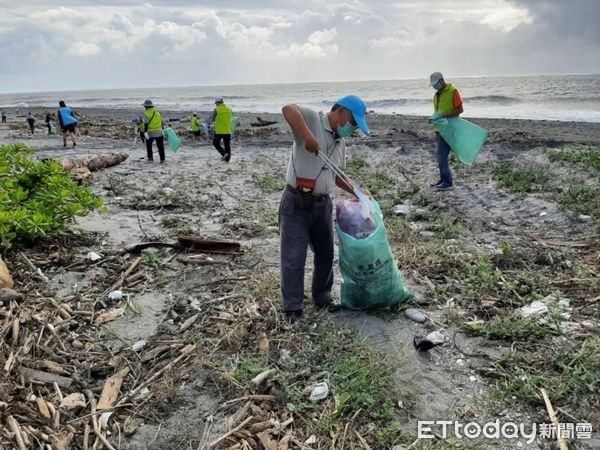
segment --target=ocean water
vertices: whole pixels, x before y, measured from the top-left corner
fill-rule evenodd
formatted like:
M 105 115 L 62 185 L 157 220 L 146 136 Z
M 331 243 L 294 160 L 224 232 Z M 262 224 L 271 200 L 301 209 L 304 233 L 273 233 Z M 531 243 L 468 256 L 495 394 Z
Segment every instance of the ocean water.
M 284 104 L 295 103 L 326 111 L 338 97 L 351 93 L 361 96 L 366 102 L 369 109 L 378 113 L 418 115 L 431 115 L 433 90 L 428 84 L 428 78 L 410 80 L 335 82 L 251 85 L 118 89 L 8 94 L 0 94 L 0 107 L 57 107 L 58 100 L 64 100 L 73 108 L 89 107 L 126 109 L 140 111 L 143 99 L 152 98 L 158 108 L 188 112 L 212 110 L 214 98 L 221 95 L 235 111 L 256 113 L 267 112 L 279 112 Z M 556 76 L 481 77 L 447 79 L 459 89 L 462 96 L 465 110 L 463 117 L 509 118 L 570 121 L 600 122 L 600 75 L 564 75 Z

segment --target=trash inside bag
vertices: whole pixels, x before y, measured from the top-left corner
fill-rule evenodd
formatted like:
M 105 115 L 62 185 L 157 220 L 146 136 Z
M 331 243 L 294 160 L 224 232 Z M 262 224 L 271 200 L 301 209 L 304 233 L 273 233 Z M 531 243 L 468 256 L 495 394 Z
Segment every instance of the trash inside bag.
M 406 289 L 390 248 L 381 210 L 377 201 L 371 200 L 375 212 L 369 216 L 375 223 L 375 229 L 365 237 L 359 239 L 343 231 L 340 222 L 341 217 L 337 216 L 336 231 L 339 242 L 339 258 L 341 277 L 341 303 L 346 308 L 356 310 L 370 310 L 398 305 L 411 297 L 410 292 Z M 338 204 L 338 210 L 343 213 L 348 213 L 353 218 L 357 216 L 356 209 L 367 207 L 363 206 L 349 205 L 342 207 Z M 352 230 L 358 233 L 365 233 L 369 226 L 368 221 L 361 222 L 358 218 L 357 223 L 351 222 Z M 346 227 L 349 221 L 342 218 L 342 222 L 346 221 Z M 354 201 L 359 205 L 362 203 Z
M 433 121 L 440 134 L 462 162 L 470 165 L 474 163 L 483 146 L 488 135 L 488 131 L 472 123 L 460 118 L 450 118 L 446 119 L 437 119 Z
M 164 130 L 165 136 L 169 144 L 172 151 L 177 152 L 180 148 L 182 144 L 182 143 L 181 139 L 180 139 L 172 128 L 167 128 Z
M 50 134 L 54 135 L 57 134 L 57 130 L 54 124 L 51 124 L 50 127 Z
M 374 232 L 377 226 L 375 220 L 370 212 L 368 207 L 362 202 L 355 199 L 345 200 L 338 203 L 336 210 L 336 216 L 338 225 L 343 232 L 357 239 L 364 239 Z

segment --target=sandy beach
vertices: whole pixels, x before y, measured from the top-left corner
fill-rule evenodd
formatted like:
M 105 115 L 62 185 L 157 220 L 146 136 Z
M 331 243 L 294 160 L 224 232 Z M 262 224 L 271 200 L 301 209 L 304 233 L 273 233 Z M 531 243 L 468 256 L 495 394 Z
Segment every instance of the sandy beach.
M 510 342 L 488 339 L 484 336 L 465 332 L 464 322 L 487 321 L 494 315 L 517 309 L 521 304 L 504 304 L 501 292 L 482 294 L 487 308 L 470 301 L 460 286 L 469 282 L 455 273 L 460 259 L 483 255 L 496 262 L 506 248 L 524 257 L 525 264 L 498 264 L 507 279 L 516 280 L 521 272 L 538 271 L 548 278 L 543 293 L 559 289 L 569 297 L 574 333 L 595 333 L 600 319 L 598 311 L 598 247 L 573 247 L 559 242 L 586 242 L 598 238 L 598 219 L 590 212 L 555 201 L 562 192 L 542 190 L 518 194 L 503 186 L 493 169 L 500 165 L 543 168 L 563 188 L 574 183 L 599 189 L 598 173 L 583 166 L 549 159 L 551 151 L 583 151 L 600 146 L 600 123 L 588 123 L 493 119 L 471 119 L 491 133 L 474 167 L 453 163 L 456 186 L 451 192 L 436 192 L 428 186 L 437 180 L 434 135 L 426 117 L 374 114 L 367 117 L 373 136 L 347 139 L 348 161 L 366 161 L 364 170 L 349 162 L 349 172 L 371 189 L 382 204 L 411 204 L 423 209 L 410 217 L 395 217 L 387 207 L 390 242 L 408 288 L 415 294 L 411 304 L 431 318 L 425 326 L 407 320 L 401 313 L 386 315 L 346 312 L 333 316 L 334 322 L 350 326 L 383 352 L 403 361 L 393 377 L 405 404 L 398 411 L 403 430 L 414 439 L 417 420 L 435 417 L 450 420 L 463 414 L 494 420 L 499 417 L 498 404 L 482 402 L 481 397 L 498 379 L 480 369 L 510 350 Z M 58 159 L 95 153 L 124 152 L 130 156 L 120 165 L 93 173 L 92 190 L 105 201 L 106 211 L 81 218 L 73 228 L 95 233 L 92 244 L 72 249 L 74 261 L 83 261 L 89 251 L 115 255 L 126 245 L 143 241 L 171 241 L 183 233 L 240 242 L 245 250 L 243 257 L 220 259 L 225 265 L 189 267 L 177 262 L 167 250 L 148 253 L 155 261 L 146 260 L 149 281 L 126 291 L 142 312 L 108 323 L 100 332 L 114 352 L 142 339 L 151 342 L 181 339 L 181 322 L 198 312 L 189 308 L 194 299 L 206 302 L 199 314 L 219 317 L 228 327 L 238 323 L 226 304 L 211 310 L 210 301 L 242 291 L 249 279 L 269 279 L 273 284 L 272 309 L 277 310 L 277 279 L 279 268 L 277 213 L 292 137 L 281 115 L 261 114 L 261 119 L 278 121 L 276 125 L 258 128 L 250 126 L 257 114 L 240 114 L 241 125 L 232 144 L 232 162 L 224 164 L 208 139 L 192 140 L 188 115 L 178 112 L 161 111 L 185 143 L 177 154 L 167 149 L 167 163 L 147 163 L 144 145 L 135 140 L 133 120 L 141 111 L 80 109 L 78 146 L 63 148 L 61 136 L 47 136 L 41 109 L 31 109 L 37 120 L 36 134 L 30 136 L 24 117 L 15 118 L 14 109 L 6 109 L 9 123 L 0 125 L 0 145 L 19 141 L 36 148 L 36 157 Z M 174 439 L 187 439 L 199 445 L 223 434 L 234 411 L 219 407 L 230 395 L 216 388 L 208 364 L 216 358 L 234 365 L 234 349 L 218 347 L 227 333 L 205 332 L 205 318 L 190 328 L 202 349 L 202 357 L 180 370 L 186 386 L 152 414 L 148 413 L 129 442 L 131 448 L 162 448 Z M 82 265 L 79 269 L 60 266 L 44 267 L 51 281 L 42 288 L 47 295 L 84 297 L 82 286 L 97 295 L 112 281 L 101 266 Z M 453 343 L 422 357 L 413 350 L 412 336 L 443 328 Z M 269 336 L 273 347 L 280 325 L 266 325 L 256 318 L 258 326 L 247 325 L 239 347 L 254 347 L 261 332 Z M 516 406 L 503 412 L 502 420 L 547 420 L 543 407 Z M 569 411 L 583 421 L 598 423 L 598 410 L 586 402 Z M 589 281 L 551 285 L 553 281 L 578 279 Z M 17 272 L 16 284 L 23 287 L 28 281 Z M 339 292 L 340 279 L 336 262 L 335 292 Z M 585 277 L 572 271 L 580 265 L 586 267 Z M 532 300 L 528 293 L 519 290 L 516 297 Z M 337 190 L 333 203 L 348 196 Z M 206 416 L 214 417 L 211 427 L 206 428 Z M 163 424 L 157 439 L 158 422 Z M 310 256 L 306 268 L 310 276 Z

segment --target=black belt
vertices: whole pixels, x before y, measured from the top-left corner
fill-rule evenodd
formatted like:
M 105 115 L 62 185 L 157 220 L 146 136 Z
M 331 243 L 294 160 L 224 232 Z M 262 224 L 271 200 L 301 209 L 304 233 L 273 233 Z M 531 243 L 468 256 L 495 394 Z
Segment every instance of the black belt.
M 321 195 L 314 195 L 312 196 L 315 201 L 317 202 L 321 202 L 326 200 L 329 199 L 329 194 L 323 194 Z M 286 190 L 287 190 L 293 193 L 297 192 L 297 189 L 291 186 L 292 185 L 287 185 Z

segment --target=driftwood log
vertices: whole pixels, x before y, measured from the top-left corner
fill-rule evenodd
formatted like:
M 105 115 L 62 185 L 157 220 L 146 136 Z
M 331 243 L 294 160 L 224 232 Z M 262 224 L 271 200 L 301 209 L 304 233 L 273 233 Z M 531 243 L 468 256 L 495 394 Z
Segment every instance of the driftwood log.
M 241 244 L 237 242 L 210 240 L 205 239 L 199 236 L 179 236 L 177 243 L 161 242 L 145 242 L 129 245 L 123 248 L 122 252 L 137 253 L 147 248 L 156 247 L 165 247 L 177 249 L 189 249 L 207 253 L 224 254 L 238 254 L 241 250 Z
M 65 170 L 71 173 L 75 179 L 80 180 L 86 179 L 90 177 L 92 172 L 100 169 L 117 165 L 128 159 L 128 154 L 124 153 L 110 153 L 108 154 L 92 154 L 77 158 L 64 159 L 59 161 Z

